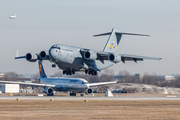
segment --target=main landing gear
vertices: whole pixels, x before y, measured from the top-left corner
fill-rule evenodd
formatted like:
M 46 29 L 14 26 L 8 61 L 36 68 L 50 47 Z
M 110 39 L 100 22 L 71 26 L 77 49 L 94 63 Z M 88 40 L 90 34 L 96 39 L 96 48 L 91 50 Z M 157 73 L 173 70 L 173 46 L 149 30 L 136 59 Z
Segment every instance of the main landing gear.
M 54 62 L 52 65 L 52 68 L 55 68 L 56 66 L 56 64 Z
M 97 75 L 97 71 L 93 70 L 85 70 L 85 74 L 90 74 L 88 75 L 96 76 Z M 75 70 L 67 69 L 68 70 L 63 70 L 63 74 L 70 75 L 71 75 L 75 74 Z
M 76 94 L 73 90 L 73 92 L 70 92 L 70 96 L 76 96 Z
M 85 70 L 85 73 L 93 76 L 95 75 L 96 76 L 97 75 L 97 71 L 93 70 Z
M 76 71 L 72 70 L 68 69 L 70 70 L 63 70 L 63 74 L 70 75 L 75 74 L 75 72 Z

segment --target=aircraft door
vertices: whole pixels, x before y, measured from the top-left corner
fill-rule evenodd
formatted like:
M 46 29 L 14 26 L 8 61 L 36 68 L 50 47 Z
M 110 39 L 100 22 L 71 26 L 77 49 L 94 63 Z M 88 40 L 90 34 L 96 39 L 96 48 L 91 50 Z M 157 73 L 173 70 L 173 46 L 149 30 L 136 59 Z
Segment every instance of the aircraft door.
M 61 56 L 61 51 L 59 51 L 58 54 L 58 56 L 62 57 Z
M 67 52 L 65 59 L 66 59 L 66 62 L 71 63 L 73 62 L 73 53 L 71 52 Z
M 73 57 L 74 59 L 73 55 L 72 51 L 71 53 L 70 51 L 70 63 L 74 62 L 73 61 Z

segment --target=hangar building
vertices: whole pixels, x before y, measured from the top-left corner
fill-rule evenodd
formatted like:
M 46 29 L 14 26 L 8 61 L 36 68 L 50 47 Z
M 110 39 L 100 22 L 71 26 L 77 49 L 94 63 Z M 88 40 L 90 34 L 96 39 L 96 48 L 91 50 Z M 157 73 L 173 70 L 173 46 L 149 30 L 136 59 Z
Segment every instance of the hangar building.
M 19 84 L 0 84 L 0 91 L 2 91 L 2 93 L 19 93 Z

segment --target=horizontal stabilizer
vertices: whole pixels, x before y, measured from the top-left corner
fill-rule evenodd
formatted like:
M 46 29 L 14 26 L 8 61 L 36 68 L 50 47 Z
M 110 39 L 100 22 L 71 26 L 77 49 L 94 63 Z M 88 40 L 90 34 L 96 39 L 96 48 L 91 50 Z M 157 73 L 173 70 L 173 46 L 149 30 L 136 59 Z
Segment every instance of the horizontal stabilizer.
M 110 31 L 109 33 L 105 33 L 96 35 L 94 35 L 94 37 L 101 36 L 110 35 L 111 33 Z
M 130 35 L 143 36 L 149 36 L 151 35 L 140 34 L 128 33 L 115 32 L 115 34 L 122 35 Z M 94 37 L 101 36 L 110 35 L 111 33 L 110 31 L 109 33 L 105 33 L 96 35 L 94 35 Z
M 140 34 L 128 33 L 124 33 L 116 32 L 116 34 L 129 35 L 130 35 L 143 36 L 149 36 L 151 35 Z

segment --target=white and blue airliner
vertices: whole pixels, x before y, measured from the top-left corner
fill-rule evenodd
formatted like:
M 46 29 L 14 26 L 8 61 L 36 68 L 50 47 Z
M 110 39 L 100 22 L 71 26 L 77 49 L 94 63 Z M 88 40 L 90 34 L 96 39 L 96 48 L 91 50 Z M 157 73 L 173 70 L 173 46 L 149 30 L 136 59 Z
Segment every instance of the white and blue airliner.
M 13 84 L 11 83 L 18 84 L 22 84 L 34 86 L 39 86 L 44 87 L 44 88 L 43 92 L 50 96 L 54 95 L 54 91 L 66 92 L 70 92 L 70 96 L 76 96 L 76 93 L 79 92 L 89 94 L 93 93 L 93 91 L 90 87 L 99 85 L 110 84 L 117 83 L 117 80 L 113 82 L 108 82 L 92 83 L 88 83 L 88 81 L 82 78 L 55 78 L 47 77 L 46 75 L 41 61 L 38 61 L 39 67 L 40 77 L 39 79 L 41 83 L 27 83 L 23 82 L 7 81 L 0 81 L 0 83 L 8 83 Z

